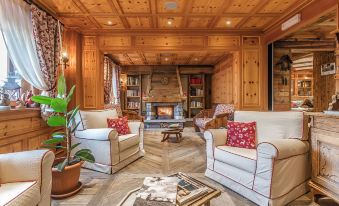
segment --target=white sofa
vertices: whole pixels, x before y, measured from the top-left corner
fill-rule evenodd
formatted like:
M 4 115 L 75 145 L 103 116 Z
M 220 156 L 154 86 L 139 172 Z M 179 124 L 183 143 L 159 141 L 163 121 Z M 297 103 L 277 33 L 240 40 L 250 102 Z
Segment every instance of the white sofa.
M 227 129 L 212 129 L 205 132 L 204 136 L 206 140 L 207 164 L 205 175 L 238 193 L 259 205 L 275 205 L 279 206 L 287 204 L 305 193 L 309 190 L 307 183 L 310 177 L 310 167 L 309 144 L 306 135 L 303 135 L 303 112 L 260 112 L 238 111 L 235 114 L 234 121 L 243 122 L 255 121 L 257 124 L 257 149 L 246 149 L 226 146 Z
M 109 110 L 83 111 L 79 111 L 75 119 L 75 123 L 81 122 L 80 123 L 72 138 L 72 144 L 81 143 L 73 152 L 73 153 L 81 149 L 86 148 L 91 150 L 95 158 L 95 163 L 84 162 L 83 167 L 105 173 L 110 174 L 114 173 L 141 157 L 144 156 L 145 152 L 143 146 L 143 123 L 139 121 L 127 122 L 131 131 L 131 134 L 123 135 L 119 136 L 115 129 L 107 128 L 107 118 L 116 118 L 119 116 L 114 108 Z
M 30 206 L 34 205 L 43 206 L 51 206 L 51 198 L 52 172 L 51 168 L 55 157 L 53 152 L 46 150 L 35 150 L 33 151 L 29 151 L 13 153 L 0 154 L 0 206 L 6 205 L 7 206 Z

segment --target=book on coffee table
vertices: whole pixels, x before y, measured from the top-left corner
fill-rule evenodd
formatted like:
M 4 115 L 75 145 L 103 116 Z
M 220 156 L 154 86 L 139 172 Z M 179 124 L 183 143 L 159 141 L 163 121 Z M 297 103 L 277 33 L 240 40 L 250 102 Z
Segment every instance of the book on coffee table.
M 144 180 L 143 185 L 136 195 L 136 199 L 133 205 L 134 206 L 175 206 L 176 202 L 177 192 L 178 178 L 176 177 L 146 177 Z

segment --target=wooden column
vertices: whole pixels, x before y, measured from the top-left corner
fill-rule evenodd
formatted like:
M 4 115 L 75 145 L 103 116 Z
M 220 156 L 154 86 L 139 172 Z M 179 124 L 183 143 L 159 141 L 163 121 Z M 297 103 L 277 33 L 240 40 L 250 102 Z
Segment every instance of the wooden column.
M 77 31 L 69 29 L 65 29 L 63 35 L 63 42 L 64 48 L 68 54 L 69 58 L 68 66 L 67 67 L 65 71 L 65 75 L 68 88 L 68 90 L 74 85 L 76 85 L 76 89 L 73 95 L 73 98 L 69 105 L 71 109 L 78 105 L 82 106 L 82 93 L 81 62 L 82 61 L 81 56 L 82 58 L 81 51 L 81 36 Z
M 103 54 L 99 51 L 98 44 L 98 40 L 96 36 L 84 36 L 82 40 L 83 44 L 82 43 L 83 48 L 82 57 L 82 71 L 83 93 L 83 109 L 87 109 L 91 110 L 98 109 L 104 109 L 104 85 L 103 81 L 104 77 L 103 72 Z

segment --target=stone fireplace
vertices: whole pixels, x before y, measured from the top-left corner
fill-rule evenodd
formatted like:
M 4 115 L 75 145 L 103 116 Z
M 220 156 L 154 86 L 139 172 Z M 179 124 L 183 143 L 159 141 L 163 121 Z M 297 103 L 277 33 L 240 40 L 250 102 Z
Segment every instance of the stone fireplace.
M 186 100 L 186 96 L 183 95 L 179 71 L 176 67 L 172 68 L 168 68 L 165 70 L 158 71 L 156 70 L 152 70 L 147 86 L 146 95 L 142 98 L 146 105 L 145 126 L 147 128 L 165 128 L 172 124 L 178 124 L 183 127 L 183 123 L 185 122 L 183 106 L 183 102 Z

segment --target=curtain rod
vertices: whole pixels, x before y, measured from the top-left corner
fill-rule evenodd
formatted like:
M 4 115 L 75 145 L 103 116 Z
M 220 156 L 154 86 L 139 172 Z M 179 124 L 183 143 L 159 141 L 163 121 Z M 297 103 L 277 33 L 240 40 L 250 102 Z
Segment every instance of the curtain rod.
M 27 4 L 32 5 L 32 4 L 36 6 L 43 11 L 50 15 L 56 20 L 58 20 L 64 27 L 64 24 L 60 21 L 59 20 L 57 17 L 45 8 L 36 3 L 32 0 L 24 0 Z

